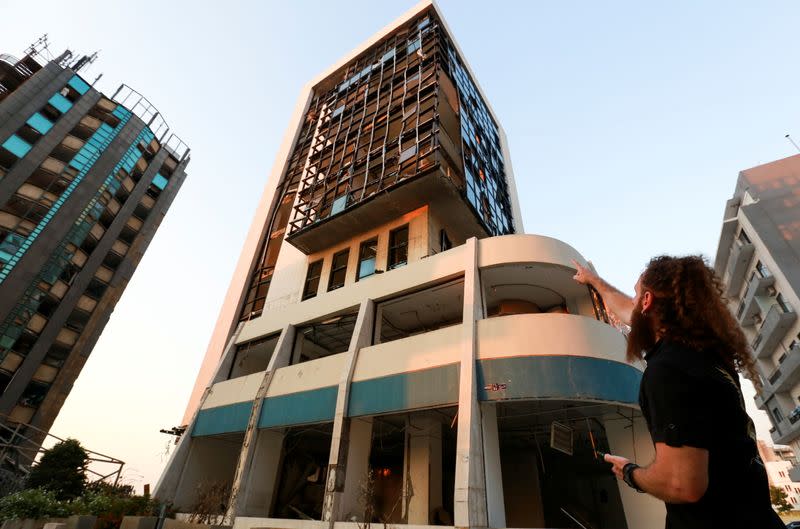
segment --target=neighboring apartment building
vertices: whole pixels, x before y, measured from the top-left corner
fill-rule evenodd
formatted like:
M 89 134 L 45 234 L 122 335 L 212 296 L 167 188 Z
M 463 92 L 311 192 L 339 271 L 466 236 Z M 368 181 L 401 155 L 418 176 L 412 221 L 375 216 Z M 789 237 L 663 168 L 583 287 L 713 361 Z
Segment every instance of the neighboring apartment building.
M 189 150 L 168 128 L 163 119 L 145 98 L 123 84 L 111 98 L 97 91 L 78 72 L 90 60 L 86 56 L 73 61 L 69 50 L 53 61 L 44 60 L 38 48 L 32 46 L 20 60 L 8 55 L 0 55 L 0 390 L 0 438 L 6 446 L 0 453 L 3 462 L 24 470 L 31 460 L 61 408 L 115 306 L 185 178 Z
M 186 418 L 187 427 L 154 493 L 180 512 L 192 512 L 205 495 L 226 506 L 225 521 L 239 527 L 357 527 L 356 522 L 473 527 L 605 527 L 650 528 L 664 520 L 664 504 L 618 483 L 593 448 L 648 461 L 654 450 L 637 405 L 641 367 L 625 363 L 625 339 L 609 322 L 598 294 L 574 281 L 571 260 L 586 261 L 568 244 L 544 236 L 524 235 L 505 134 L 435 4 L 424 1 L 306 86 L 301 97 L 253 223 L 207 353 Z
M 760 379 L 763 387 L 755 399 L 757 406 L 766 411 L 773 425 L 771 432 L 773 443 L 792 446 L 796 454 L 800 449 L 800 325 L 796 311 L 800 306 L 800 161 L 800 154 L 740 171 L 733 197 L 726 204 L 720 240 L 715 261 L 715 269 L 724 282 L 731 309 L 750 340 Z M 800 467 L 792 471 L 792 480 L 800 482 Z
M 784 446 L 770 446 L 761 440 L 757 440 L 759 453 L 765 465 L 770 485 L 777 487 L 785 491 L 787 495 L 787 500 L 796 510 L 800 510 L 800 482 L 793 481 L 790 475 L 790 471 L 797 463 L 794 453 L 791 448 Z

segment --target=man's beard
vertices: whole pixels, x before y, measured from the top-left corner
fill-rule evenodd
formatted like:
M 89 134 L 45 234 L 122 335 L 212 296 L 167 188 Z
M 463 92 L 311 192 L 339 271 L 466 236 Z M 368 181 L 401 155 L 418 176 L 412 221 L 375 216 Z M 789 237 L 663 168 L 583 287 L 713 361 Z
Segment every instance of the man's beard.
M 643 352 L 652 350 L 656 343 L 657 339 L 651 314 L 642 314 L 641 299 L 632 312 L 630 330 L 627 339 L 626 357 L 629 363 L 642 359 Z

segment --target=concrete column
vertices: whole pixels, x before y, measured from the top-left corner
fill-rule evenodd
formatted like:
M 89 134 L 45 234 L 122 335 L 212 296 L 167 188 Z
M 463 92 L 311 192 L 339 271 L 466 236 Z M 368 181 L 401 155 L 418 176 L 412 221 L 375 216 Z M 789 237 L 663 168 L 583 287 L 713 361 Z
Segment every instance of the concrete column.
M 244 325 L 240 323 L 231 336 L 216 368 L 211 384 L 205 390 L 187 428 L 172 453 L 163 472 L 154 488 L 153 497 L 165 502 L 174 502 L 176 494 L 190 456 L 192 438 L 191 433 L 200 410 L 209 393 L 210 387 L 229 371 L 231 362 L 235 354 L 235 343 Z
M 253 456 L 252 468 L 257 469 L 256 473 L 251 471 L 247 486 L 242 488 L 240 495 L 244 495 L 244 509 L 243 516 L 268 517 L 270 512 L 278 481 L 278 474 L 280 467 L 281 452 L 284 438 L 284 431 L 262 430 L 257 435 L 256 447 Z
M 482 420 L 482 433 L 484 457 L 488 526 L 494 528 L 506 528 L 506 522 L 500 452 L 500 447 L 496 409 L 496 403 L 485 402 L 480 404 Z
M 442 506 L 442 425 L 440 421 L 429 417 L 413 417 L 407 423 L 405 475 L 404 480 L 406 490 L 404 495 L 407 499 L 407 525 L 428 525 L 431 521 L 431 514 L 434 509 Z
M 484 317 L 478 266 L 478 240 L 474 237 L 465 242 L 467 261 L 465 265 L 462 349 L 460 363 L 460 376 L 455 478 L 454 509 L 454 521 L 456 527 L 486 527 L 488 523 L 480 412 L 477 399 L 476 366 L 476 348 L 477 321 Z
M 604 425 L 609 447 L 611 453 L 625 457 L 643 466 L 649 464 L 655 458 L 655 450 L 644 419 L 640 416 L 635 418 L 631 421 L 623 418 L 618 415 L 610 415 L 604 420 Z M 666 513 L 664 503 L 649 495 L 639 493 L 629 487 L 623 481 L 618 481 L 619 490 L 629 529 L 646 529 L 663 526 Z
M 346 417 L 349 399 L 350 385 L 360 349 L 371 345 L 375 311 L 375 303 L 369 298 L 361 304 L 342 373 L 339 381 L 336 407 L 334 419 L 328 470 L 322 513 L 323 521 L 327 521 L 332 529 L 334 522 L 342 516 L 342 497 L 345 490 L 346 475 L 348 452 L 348 444 L 350 437 L 350 420 Z
M 341 514 L 340 518 L 344 521 L 350 521 L 354 516 L 358 522 L 370 521 L 364 519 L 364 505 L 361 496 L 361 487 L 369 470 L 369 462 L 372 440 L 373 418 L 353 418 L 350 424 L 346 473 L 339 511 Z
M 231 525 L 236 517 L 244 514 L 247 494 L 247 489 L 249 485 L 258 436 L 258 423 L 261 413 L 262 404 L 275 373 L 278 368 L 289 365 L 296 332 L 294 325 L 288 325 L 281 333 L 259 389 L 256 395 L 246 430 L 241 451 L 234 476 L 228 508 L 224 520 L 224 525 Z

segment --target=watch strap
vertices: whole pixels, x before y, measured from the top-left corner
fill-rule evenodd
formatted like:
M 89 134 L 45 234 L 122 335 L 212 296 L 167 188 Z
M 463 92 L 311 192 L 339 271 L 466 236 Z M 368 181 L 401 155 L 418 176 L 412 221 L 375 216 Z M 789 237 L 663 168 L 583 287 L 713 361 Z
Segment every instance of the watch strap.
M 641 467 L 634 463 L 627 463 L 623 468 L 623 479 L 626 484 L 638 492 L 643 493 L 644 491 L 637 486 L 633 478 L 633 471 Z

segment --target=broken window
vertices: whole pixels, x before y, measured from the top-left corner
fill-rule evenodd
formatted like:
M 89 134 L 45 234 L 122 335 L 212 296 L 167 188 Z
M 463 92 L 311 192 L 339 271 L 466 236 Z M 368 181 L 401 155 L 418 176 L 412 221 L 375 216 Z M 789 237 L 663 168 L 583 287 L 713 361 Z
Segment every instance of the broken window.
M 376 237 L 367 241 L 361 243 L 359 251 L 359 261 L 356 281 L 375 273 L 376 269 L 377 248 L 378 240 Z
M 333 315 L 317 321 L 302 325 L 297 327 L 295 341 L 292 356 L 291 364 L 296 364 L 344 352 L 348 350 L 355 329 L 355 324 L 358 311 L 350 310 L 344 313 Z
M 309 264 L 302 297 L 302 300 L 310 299 L 316 296 L 318 292 L 319 283 L 321 275 L 323 263 L 323 260 L 319 260 Z
M 450 282 L 429 287 L 422 290 L 377 304 L 375 336 L 375 343 L 383 343 L 434 330 L 463 322 L 463 297 L 464 283 L 462 278 Z
M 407 224 L 390 232 L 389 241 L 388 262 L 387 269 L 393 269 L 405 265 L 408 261 L 408 246 L 409 228 Z
M 267 337 L 247 342 L 237 345 L 228 379 L 236 378 L 260 372 L 266 371 L 281 333 L 278 333 Z
M 328 290 L 329 291 L 342 287 L 345 283 L 345 281 L 349 256 L 349 248 L 346 249 L 334 254 L 332 261 Z

